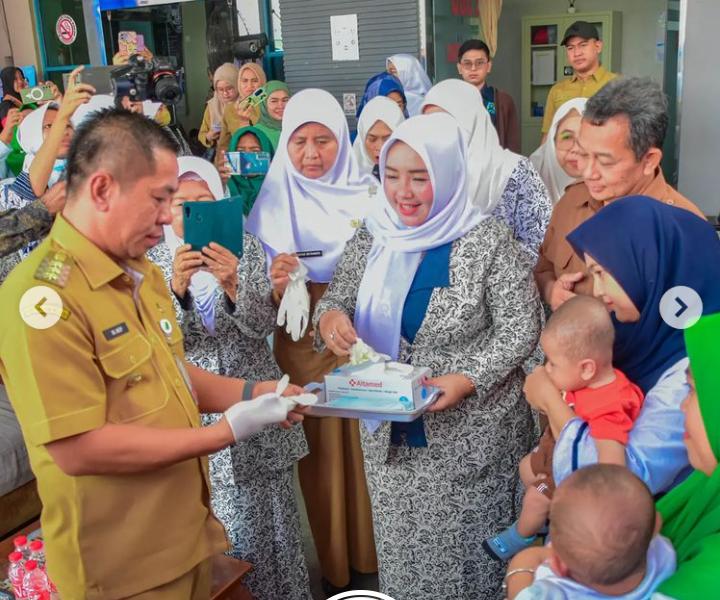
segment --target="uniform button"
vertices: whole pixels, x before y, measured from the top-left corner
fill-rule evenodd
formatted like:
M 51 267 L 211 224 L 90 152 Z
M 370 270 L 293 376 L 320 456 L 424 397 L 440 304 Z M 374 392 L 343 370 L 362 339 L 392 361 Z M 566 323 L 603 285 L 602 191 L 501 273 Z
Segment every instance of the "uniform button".
M 129 358 L 130 362 L 134 364 L 137 362 L 135 355 L 130 355 Z
M 669 205 L 673 205 L 675 204 L 673 200 L 668 200 L 667 203 Z
M 128 378 L 128 386 L 131 387 L 136 385 L 141 382 L 143 378 L 142 374 L 138 373 L 135 373 Z
M 175 385 L 177 386 L 181 386 L 181 380 L 178 378 L 176 378 L 174 382 Z
M 122 281 L 127 284 L 129 284 L 133 281 L 131 279 L 128 275 L 124 275 L 122 278 Z

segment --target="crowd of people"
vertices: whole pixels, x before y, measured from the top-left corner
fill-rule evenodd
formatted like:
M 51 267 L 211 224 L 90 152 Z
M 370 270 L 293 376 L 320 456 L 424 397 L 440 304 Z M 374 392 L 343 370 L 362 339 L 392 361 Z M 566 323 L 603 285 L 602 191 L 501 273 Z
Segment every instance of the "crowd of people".
M 659 85 L 646 78 L 615 76 L 598 64 L 602 43 L 593 27 L 578 21 L 562 39 L 576 74 L 549 92 L 542 145 L 528 158 L 519 154 L 519 129 L 512 97 L 487 83 L 493 60 L 485 43 L 470 39 L 458 49 L 458 78 L 432 84 L 418 59 L 405 53 L 388 57 L 384 71 L 368 79 L 352 133 L 338 100 L 322 89 L 291 90 L 253 62 L 219 66 L 198 134 L 204 156 L 189 156 L 156 106 L 103 99 L 73 73 L 64 94 L 41 106 L 21 105 L 22 72 L 12 67 L 3 70 L 0 206 L 2 268 L 0 344 L 0 374 L 24 434 L 42 500 L 48 569 L 63 598 L 207 598 L 209 556 L 223 550 L 254 565 L 245 583 L 257 600 L 312 599 L 293 480 L 296 467 L 327 595 L 353 588 L 354 575 L 378 572 L 380 591 L 395 599 L 708 598 L 718 592 L 720 437 L 715 429 L 720 292 L 720 240 L 697 206 L 666 183 L 660 164 L 668 120 L 667 100 Z M 358 339 L 396 361 L 431 368 L 440 398 L 413 423 L 309 417 L 294 400 L 309 385 L 345 363 Z M 184 241 L 183 204 L 240 197 L 245 215 L 241 257 L 216 242 L 199 249 Z M 45 330 L 24 325 L 16 304 L 36 284 L 50 286 L 62 299 L 63 315 Z M 703 317 L 684 331 L 664 321 L 660 308 L 664 294 L 676 286 L 691 287 L 702 299 Z M 307 282 L 310 327 L 300 337 L 278 326 L 278 308 L 299 272 Z M 272 158 L 267 173 L 242 174 L 230 168 L 227 152 L 266 152 Z M 112 546 L 112 561 L 97 559 Z

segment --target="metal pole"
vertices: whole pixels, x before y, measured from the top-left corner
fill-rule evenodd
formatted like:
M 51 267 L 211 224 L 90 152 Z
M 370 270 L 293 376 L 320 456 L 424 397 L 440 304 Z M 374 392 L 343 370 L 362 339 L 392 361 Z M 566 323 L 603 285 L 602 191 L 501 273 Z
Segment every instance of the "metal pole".
M 92 65 L 107 65 L 107 61 L 101 16 L 99 0 L 82 0 L 83 12 L 87 39 L 89 59 Z

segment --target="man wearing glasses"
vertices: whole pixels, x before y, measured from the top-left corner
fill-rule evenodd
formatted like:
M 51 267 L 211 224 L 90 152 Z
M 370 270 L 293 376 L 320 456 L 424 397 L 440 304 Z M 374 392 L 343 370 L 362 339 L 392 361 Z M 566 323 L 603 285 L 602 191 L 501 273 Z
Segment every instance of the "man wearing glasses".
M 482 40 L 472 39 L 464 42 L 460 47 L 458 53 L 458 71 L 463 80 L 478 88 L 481 93 L 485 107 L 488 112 L 497 131 L 501 146 L 514 152 L 520 153 L 520 134 L 519 123 L 516 108 L 512 97 L 507 93 L 495 87 L 486 84 L 486 79 L 492 69 L 492 61 L 489 48 Z

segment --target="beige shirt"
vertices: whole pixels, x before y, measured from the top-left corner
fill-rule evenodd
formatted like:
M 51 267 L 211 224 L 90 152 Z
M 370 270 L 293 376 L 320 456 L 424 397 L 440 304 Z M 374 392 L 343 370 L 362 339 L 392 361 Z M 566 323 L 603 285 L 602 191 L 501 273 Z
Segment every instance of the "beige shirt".
M 556 279 L 565 273 L 585 272 L 586 268 L 583 259 L 577 256 L 566 239 L 568 234 L 599 211 L 605 204 L 593 199 L 585 183 L 581 182 L 568 187 L 554 209 L 540 251 L 540 255 L 535 270 L 536 275 L 541 273 L 552 272 Z M 705 215 L 690 201 L 670 186 L 664 178 L 662 172 L 659 168 L 657 174 L 648 185 L 634 193 L 648 196 L 671 205 L 691 211 L 704 219 Z M 578 294 L 592 295 L 593 289 L 592 279 L 587 277 L 575 285 L 574 290 Z

